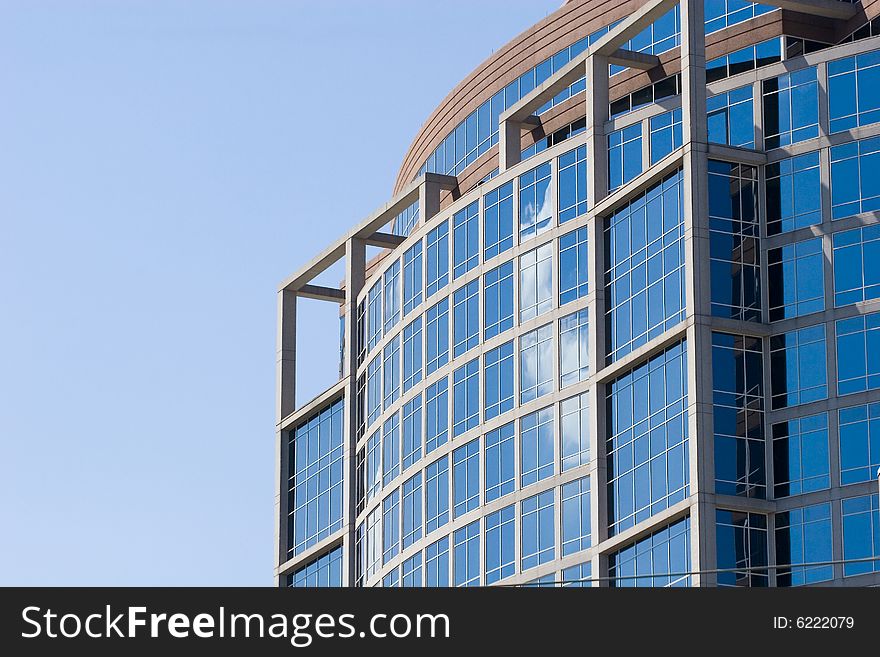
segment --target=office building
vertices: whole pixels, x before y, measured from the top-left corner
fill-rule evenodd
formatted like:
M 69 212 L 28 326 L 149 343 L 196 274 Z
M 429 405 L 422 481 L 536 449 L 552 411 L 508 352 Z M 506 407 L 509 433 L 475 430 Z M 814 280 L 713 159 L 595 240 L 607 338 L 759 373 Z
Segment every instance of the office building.
M 390 199 L 283 283 L 279 291 L 276 508 L 278 585 L 409 586 L 533 585 L 632 586 L 880 585 L 880 525 L 876 474 L 880 461 L 880 40 L 880 1 L 784 0 L 754 4 L 737 0 L 572 0 L 498 51 L 456 87 L 427 120 L 405 155 Z M 295 408 L 296 333 L 298 297 L 339 304 L 342 328 L 338 382 L 301 408 Z M 317 285 L 314 278 L 342 260 L 346 277 L 337 288 Z

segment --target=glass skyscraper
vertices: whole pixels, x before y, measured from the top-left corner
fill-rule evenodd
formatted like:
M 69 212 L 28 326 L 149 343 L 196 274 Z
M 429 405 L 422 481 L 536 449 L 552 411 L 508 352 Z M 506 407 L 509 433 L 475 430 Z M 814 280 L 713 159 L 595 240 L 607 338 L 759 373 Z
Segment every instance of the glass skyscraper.
M 279 296 L 277 427 L 277 585 L 282 586 L 721 586 L 880 585 L 880 521 L 877 485 L 880 451 L 880 40 L 880 4 L 812 0 L 759 4 L 730 0 L 572 0 L 501 49 L 459 85 L 425 123 L 404 159 L 391 200 L 281 284 Z M 296 324 L 310 319 L 297 313 L 297 298 L 316 299 L 341 306 L 339 382 L 296 409 Z M 337 289 L 314 284 L 315 277 L 342 260 L 346 279 Z

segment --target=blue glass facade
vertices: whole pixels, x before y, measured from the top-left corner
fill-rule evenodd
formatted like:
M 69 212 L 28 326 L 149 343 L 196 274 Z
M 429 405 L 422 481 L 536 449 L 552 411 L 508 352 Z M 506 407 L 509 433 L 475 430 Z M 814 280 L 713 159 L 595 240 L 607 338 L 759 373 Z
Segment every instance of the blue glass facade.
M 687 497 L 689 480 L 688 461 L 688 429 L 686 411 L 688 404 L 686 342 L 681 342 L 610 384 L 608 388 L 606 420 L 608 426 L 607 449 L 609 534 L 618 533 Z
M 819 223 L 822 218 L 820 153 L 816 151 L 770 163 L 765 167 L 766 223 L 768 235 L 783 233 Z
M 877 206 L 877 105 L 870 83 L 880 65 L 872 53 L 841 58 L 814 42 L 782 36 L 709 61 L 709 80 L 749 73 L 709 88 L 707 122 L 711 157 L 692 147 L 680 104 L 681 79 L 675 74 L 611 98 L 609 132 L 592 141 L 582 116 L 546 114 L 547 135 L 524 151 L 530 161 L 502 164 L 479 180 L 442 181 L 439 199 L 426 217 L 418 202 L 396 216 L 393 231 L 406 239 L 382 257 L 370 261 L 357 299 L 357 363 L 350 366 L 358 413 L 340 413 L 331 455 L 307 453 L 306 474 L 284 453 L 290 472 L 288 541 L 289 562 L 279 572 L 279 582 L 356 582 L 364 586 L 591 585 L 609 578 L 613 586 L 795 586 L 822 583 L 877 584 L 877 501 L 872 498 L 880 455 L 874 424 L 880 417 L 880 332 Z M 508 104 L 504 89 L 501 104 L 454 129 L 450 161 L 459 172 L 479 159 L 482 177 L 497 139 L 491 112 Z M 666 52 L 679 42 L 679 14 L 675 10 L 626 45 L 642 52 Z M 545 80 L 573 56 L 570 48 L 517 81 L 517 96 Z M 289 450 L 301 449 L 299 430 L 337 404 L 316 398 L 309 413 L 288 420 Z M 755 14 L 751 4 L 707 2 L 707 22 Z M 342 479 L 342 440 L 352 440 L 354 482 Z M 339 492 L 353 485 L 355 517 L 348 526 Z M 587 87 L 583 79 L 540 108 L 539 114 Z M 342 316 L 343 337 L 351 339 L 348 317 Z M 354 417 L 352 431 L 342 430 L 342 418 Z M 341 557 L 352 549 L 353 574 Z M 341 377 L 349 376 L 344 342 Z
M 764 421 L 764 397 L 763 352 L 760 338 L 716 332 L 712 334 L 713 416 L 715 463 L 715 489 L 717 493 L 762 498 L 766 496 Z
M 340 400 L 298 427 L 291 434 L 289 448 L 290 461 L 289 472 L 289 483 L 288 554 L 291 558 L 331 535 L 342 527 L 343 504 L 343 402 Z
M 709 194 L 710 261 L 712 314 L 717 317 L 756 321 L 761 319 L 760 230 L 757 200 L 757 171 L 754 167 L 710 160 L 708 182 Z
M 609 567 L 610 585 L 614 587 L 687 587 L 691 585 L 690 518 L 684 518 L 609 556 Z
M 683 320 L 685 305 L 684 238 L 682 199 L 682 174 L 677 172 L 649 189 L 635 200 L 613 214 L 607 221 L 605 234 L 607 314 L 606 325 L 608 361 L 613 362 Z
M 824 257 L 821 238 L 814 238 L 768 250 L 768 276 L 769 318 L 771 322 L 800 316 L 824 310 Z

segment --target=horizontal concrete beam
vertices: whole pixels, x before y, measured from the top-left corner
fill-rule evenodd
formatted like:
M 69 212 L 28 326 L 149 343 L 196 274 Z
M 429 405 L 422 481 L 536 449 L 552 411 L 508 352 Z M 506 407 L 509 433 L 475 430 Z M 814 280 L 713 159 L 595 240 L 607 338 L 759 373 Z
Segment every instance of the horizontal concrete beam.
M 761 4 L 775 6 L 787 10 L 818 16 L 842 20 L 846 20 L 853 17 L 860 9 L 857 5 L 836 0 L 761 0 Z
M 540 85 L 500 115 L 500 123 L 507 121 L 522 123 L 548 100 L 554 97 L 586 74 L 586 61 L 593 55 L 601 55 L 609 58 L 618 57 L 627 61 L 617 62 L 625 66 L 642 68 L 649 65 L 651 69 L 660 61 L 651 55 L 644 55 L 619 49 L 630 39 L 678 4 L 678 0 L 651 0 L 590 46 Z
M 745 148 L 735 147 L 714 143 L 708 145 L 708 152 L 709 156 L 729 161 L 733 161 L 756 166 L 767 164 L 767 156 L 765 152 Z
M 341 289 L 331 288 L 317 285 L 307 284 L 299 288 L 296 292 L 297 297 L 330 302 L 341 303 L 345 301 L 345 291 Z
M 678 0 L 653 0 L 638 8 L 613 29 L 598 39 L 589 49 L 595 54 L 611 57 L 632 38 L 648 27 L 678 4 Z
M 660 65 L 660 59 L 658 56 L 624 49 L 618 49 L 608 58 L 609 64 L 613 64 L 643 70 L 650 70 Z
M 365 239 L 366 245 L 394 249 L 405 241 L 405 237 L 383 232 L 377 232 Z
M 368 239 L 387 225 L 399 214 L 419 199 L 421 186 L 426 185 L 435 186 L 441 190 L 451 190 L 457 187 L 458 181 L 456 177 L 432 173 L 425 173 L 413 181 L 402 191 L 390 201 L 373 212 L 364 220 L 294 274 L 280 283 L 279 289 L 296 291 L 311 281 L 345 256 L 347 239 Z

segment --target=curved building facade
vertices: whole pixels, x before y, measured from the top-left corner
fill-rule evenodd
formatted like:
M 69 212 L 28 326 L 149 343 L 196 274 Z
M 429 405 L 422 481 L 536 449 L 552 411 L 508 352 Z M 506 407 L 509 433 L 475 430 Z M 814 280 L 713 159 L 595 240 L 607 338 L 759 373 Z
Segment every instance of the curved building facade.
M 729 0 L 572 0 L 493 55 L 448 95 L 423 126 L 404 158 L 391 199 L 287 280 L 279 289 L 277 424 L 276 579 L 278 586 L 469 586 L 474 585 L 699 586 L 880 585 L 880 526 L 876 475 L 880 461 L 880 318 L 880 185 L 875 171 L 880 155 L 880 1 L 783 0 L 761 5 Z M 342 330 L 338 384 L 296 409 L 296 333 L 298 297 L 339 304 Z M 347 273 L 339 289 L 316 285 L 313 279 L 342 259 Z M 368 261 L 367 247 L 383 249 Z

